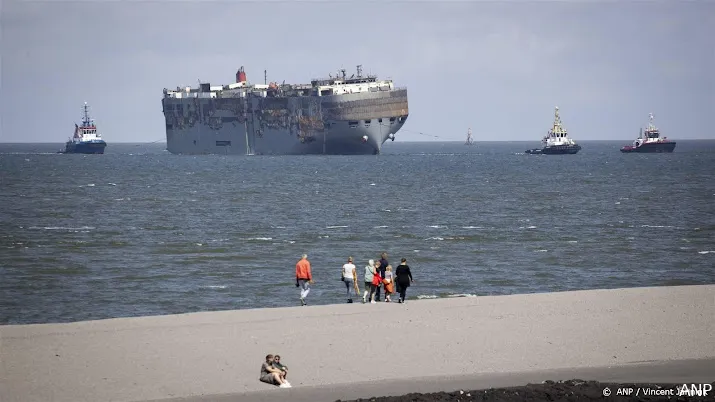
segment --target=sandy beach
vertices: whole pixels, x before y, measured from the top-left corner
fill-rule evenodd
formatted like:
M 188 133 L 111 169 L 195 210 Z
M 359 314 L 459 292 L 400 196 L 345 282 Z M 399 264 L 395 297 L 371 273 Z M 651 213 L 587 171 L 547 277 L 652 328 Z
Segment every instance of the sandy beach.
M 692 378 L 702 378 L 715 355 L 715 285 L 623 289 L 411 301 L 404 305 L 394 303 L 331 305 L 213 312 L 55 324 L 0 326 L 0 383 L 4 402 L 37 401 L 85 401 L 210 400 L 209 395 L 222 400 L 271 400 L 310 389 L 331 400 L 356 398 L 355 383 L 365 383 L 366 396 L 376 396 L 369 387 L 394 395 L 419 386 L 419 393 L 442 389 L 448 381 L 481 381 L 488 386 L 505 386 L 545 376 L 572 378 L 566 374 L 580 370 L 598 369 L 603 378 L 609 370 L 628 369 L 644 378 L 623 379 L 627 381 L 679 381 L 661 369 L 656 380 L 631 368 L 642 365 L 687 363 Z M 260 365 L 267 353 L 279 353 L 288 367 L 292 390 L 279 389 L 258 381 Z

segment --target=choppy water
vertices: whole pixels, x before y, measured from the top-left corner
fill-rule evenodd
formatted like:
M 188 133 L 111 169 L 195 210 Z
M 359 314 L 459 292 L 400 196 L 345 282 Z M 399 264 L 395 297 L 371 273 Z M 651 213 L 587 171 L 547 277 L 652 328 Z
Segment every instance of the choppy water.
M 575 156 L 536 156 L 520 154 L 536 143 L 479 143 L 471 148 L 458 143 L 389 143 L 381 156 L 175 156 L 163 151 L 164 144 L 110 144 L 105 155 L 60 155 L 56 144 L 0 144 L 0 323 L 40 323 L 215 310 L 298 305 L 298 294 L 294 284 L 294 264 L 304 251 L 310 256 L 316 281 L 308 300 L 313 304 L 343 303 L 344 287 L 337 274 L 347 255 L 355 256 L 358 267 L 386 250 L 393 265 L 406 256 L 418 283 L 408 291 L 411 297 L 502 294 L 659 285 L 715 283 L 715 141 L 679 141 L 674 154 L 620 154 L 618 142 L 582 142 L 583 150 Z

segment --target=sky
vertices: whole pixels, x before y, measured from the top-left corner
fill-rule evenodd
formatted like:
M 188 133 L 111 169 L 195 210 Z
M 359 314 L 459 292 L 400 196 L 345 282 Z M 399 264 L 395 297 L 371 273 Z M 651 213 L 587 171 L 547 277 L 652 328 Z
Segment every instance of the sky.
M 31 1 L 3 0 L 0 9 L 0 142 L 64 142 L 81 119 L 81 107 L 86 101 L 106 142 L 150 142 L 166 140 L 161 101 L 163 88 L 196 87 L 199 81 L 219 85 L 234 82 L 237 68 L 244 65 L 249 81 L 262 84 L 265 69 L 270 82 L 305 83 L 344 67 L 351 75 L 359 63 L 366 72 L 393 79 L 397 87 L 408 87 L 409 117 L 396 141 L 462 141 L 471 127 L 475 141 L 539 141 L 552 124 L 554 107 L 559 106 L 563 124 L 574 140 L 634 140 L 652 112 L 663 135 L 673 139 L 715 139 L 715 131 L 709 121 L 715 109 L 715 2 L 711 1 L 382 1 Z

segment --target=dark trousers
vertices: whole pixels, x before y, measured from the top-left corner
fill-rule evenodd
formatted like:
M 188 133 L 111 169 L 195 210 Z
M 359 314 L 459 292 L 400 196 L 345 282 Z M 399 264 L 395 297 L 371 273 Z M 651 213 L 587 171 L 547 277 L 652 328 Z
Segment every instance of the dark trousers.
M 399 284 L 397 284 L 397 290 L 399 294 L 399 298 L 403 301 L 405 301 L 407 286 L 403 286 Z

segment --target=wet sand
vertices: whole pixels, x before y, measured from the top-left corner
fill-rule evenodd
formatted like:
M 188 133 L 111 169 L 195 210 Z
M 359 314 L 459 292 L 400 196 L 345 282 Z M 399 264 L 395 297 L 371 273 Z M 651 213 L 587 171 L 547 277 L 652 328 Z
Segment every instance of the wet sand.
M 314 400 L 356 399 L 363 397 L 455 390 L 450 381 L 465 380 L 461 388 L 470 389 L 523 385 L 540 379 L 567 380 L 575 377 L 566 374 L 590 369 L 611 370 L 646 365 L 687 362 L 691 380 L 703 375 L 702 359 L 715 359 L 715 285 L 604 290 L 413 301 L 403 305 L 392 303 L 331 305 L 215 312 L 54 324 L 0 326 L 3 401 L 141 401 L 167 399 L 199 401 L 218 400 L 298 400 L 313 391 Z M 267 353 L 279 353 L 288 367 L 292 389 L 279 389 L 258 381 L 260 365 Z M 609 381 L 668 381 L 678 373 L 656 379 L 617 377 Z M 585 380 L 610 380 L 591 376 Z M 558 369 L 568 369 L 555 378 Z

